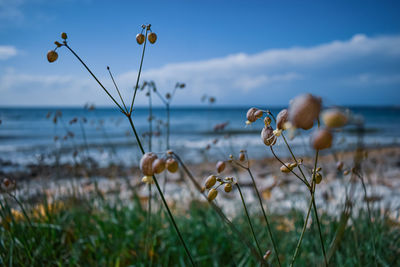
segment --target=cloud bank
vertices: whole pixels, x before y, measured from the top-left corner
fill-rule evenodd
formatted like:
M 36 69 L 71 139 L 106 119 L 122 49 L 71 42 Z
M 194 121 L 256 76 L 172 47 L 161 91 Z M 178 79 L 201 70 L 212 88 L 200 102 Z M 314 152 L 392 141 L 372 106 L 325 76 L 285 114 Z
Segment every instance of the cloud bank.
M 8 46 L 0 45 L 0 60 L 5 60 L 12 57 L 17 55 L 17 50 L 16 48 L 12 46 Z
M 283 49 L 272 49 L 253 54 L 239 53 L 217 58 L 191 62 L 170 63 L 158 68 L 143 71 L 143 79 L 155 81 L 160 91 L 165 92 L 173 88 L 176 82 L 183 82 L 187 84 L 187 88 L 176 95 L 176 104 L 181 105 L 200 104 L 200 97 L 205 94 L 216 96 L 217 103 L 225 105 L 284 105 L 295 95 L 305 92 L 309 92 L 320 95 L 326 99 L 328 104 L 356 104 L 397 105 L 396 101 L 400 87 L 400 35 L 369 37 L 359 34 L 346 41 L 335 41 L 310 47 L 295 47 Z M 36 104 L 52 104 L 44 102 L 41 95 L 35 94 L 35 87 L 40 88 L 40 92 L 53 91 L 56 104 L 81 104 L 88 101 L 104 104 L 111 104 L 93 81 L 88 83 L 88 76 L 70 77 L 61 76 L 31 77 L 26 74 L 19 74 L 14 71 L 9 71 L 0 77 L 0 92 L 7 94 L 6 100 L 0 100 L 0 104 L 12 103 L 19 104 L 12 97 L 28 83 L 34 84 L 34 88 L 24 89 L 30 100 L 35 99 Z M 116 76 L 121 88 L 131 88 L 136 79 L 136 71 L 128 71 Z M 143 97 L 138 97 L 139 104 L 145 104 L 147 100 Z M 126 97 L 133 92 L 123 91 Z M 53 88 L 58 88 L 56 94 Z

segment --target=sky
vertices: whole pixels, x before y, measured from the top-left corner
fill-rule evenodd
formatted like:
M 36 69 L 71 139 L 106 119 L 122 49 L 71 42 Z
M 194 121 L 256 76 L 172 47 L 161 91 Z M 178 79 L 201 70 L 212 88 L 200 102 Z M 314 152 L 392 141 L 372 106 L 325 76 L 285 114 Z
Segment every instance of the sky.
M 23 0 L 0 0 L 0 106 L 83 106 L 86 102 L 101 106 L 113 106 L 112 102 L 66 48 L 58 49 L 59 59 L 50 65 L 46 58 L 47 52 L 55 47 L 54 41 L 61 41 L 60 32 L 68 33 L 68 43 L 82 58 L 110 91 L 115 92 L 105 66 L 110 66 L 125 99 L 129 102 L 132 96 L 142 49 L 135 41 L 135 35 L 141 31 L 140 25 L 150 23 L 158 38 L 156 44 L 147 46 L 143 65 L 142 80 L 153 80 L 162 94 L 171 91 L 177 82 L 185 82 L 186 88 L 177 92 L 173 104 L 177 106 L 202 105 L 201 98 L 204 94 L 216 97 L 216 105 L 227 106 L 278 106 L 287 105 L 290 99 L 305 92 L 322 96 L 326 105 L 386 105 L 399 106 L 400 88 L 400 1 L 284 1 L 229 1 L 215 0 L 157 1 Z M 140 92 L 136 104 L 140 106 L 148 103 L 145 95 Z

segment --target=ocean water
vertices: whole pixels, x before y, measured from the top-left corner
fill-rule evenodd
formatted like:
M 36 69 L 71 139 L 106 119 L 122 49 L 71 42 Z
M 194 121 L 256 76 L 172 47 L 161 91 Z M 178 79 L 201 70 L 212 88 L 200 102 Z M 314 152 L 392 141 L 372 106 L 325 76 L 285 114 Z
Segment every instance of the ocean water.
M 97 108 L 90 111 L 83 108 L 0 108 L 0 162 L 14 163 L 23 165 L 44 162 L 51 163 L 57 160 L 63 162 L 72 162 L 89 156 L 104 166 L 110 163 L 136 164 L 141 155 L 127 119 L 116 108 Z M 252 159 L 271 156 L 269 148 L 264 145 L 259 137 L 263 124 L 262 119 L 249 126 L 245 125 L 247 108 L 213 108 L 207 107 L 185 108 L 171 108 L 170 129 L 170 140 L 171 148 L 181 155 L 187 162 L 197 162 L 227 159 L 230 153 L 236 155 L 242 149 L 246 149 Z M 363 140 L 365 146 L 369 147 L 399 145 L 400 129 L 400 108 L 388 107 L 350 107 L 351 112 L 356 116 L 364 120 L 365 132 Z M 166 112 L 164 108 L 154 108 L 152 126 L 154 134 L 152 140 L 152 151 L 161 152 L 166 151 Z M 357 133 L 354 126 L 347 126 L 342 130 L 335 132 L 333 149 L 351 149 L 355 147 L 357 140 Z M 145 150 L 149 151 L 149 136 L 145 134 L 149 131 L 149 113 L 148 108 L 137 108 L 133 115 L 133 120 L 143 142 Z M 309 145 L 309 132 L 300 132 L 290 142 L 297 154 L 302 155 L 310 153 L 311 149 Z M 278 140 L 275 150 L 282 156 L 287 156 L 288 152 L 283 144 L 282 140 Z M 223 130 L 215 131 L 214 126 L 223 123 L 227 123 Z M 276 115 L 282 108 L 274 108 L 269 110 Z M 60 115 L 55 123 L 53 119 L 56 112 Z M 69 123 L 76 118 L 76 123 Z

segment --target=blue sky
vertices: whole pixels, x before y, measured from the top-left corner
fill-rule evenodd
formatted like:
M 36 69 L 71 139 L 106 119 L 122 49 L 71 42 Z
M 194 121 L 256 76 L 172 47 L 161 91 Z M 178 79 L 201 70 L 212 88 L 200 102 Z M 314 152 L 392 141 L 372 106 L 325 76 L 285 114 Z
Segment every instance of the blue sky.
M 170 91 L 177 81 L 187 83 L 187 88 L 177 94 L 175 105 L 201 105 L 200 99 L 203 94 L 216 96 L 218 105 L 285 105 L 294 96 L 304 92 L 309 92 L 323 96 L 327 105 L 397 105 L 400 94 L 400 1 L 178 1 L 88 1 L 62 0 L 54 1 L 32 0 L 0 0 L 0 106 L 20 105 L 25 106 L 78 106 L 88 102 L 103 106 L 113 104 L 66 49 L 60 49 L 58 61 L 50 65 L 46 59 L 47 50 L 54 48 L 53 42 L 60 39 L 60 32 L 68 32 L 69 43 L 84 59 L 101 80 L 110 88 L 112 84 L 107 75 L 106 66 L 110 66 L 126 98 L 131 97 L 142 48 L 135 43 L 135 36 L 143 23 L 151 23 L 158 36 L 157 44 L 148 47 L 143 70 L 143 79 L 154 80 L 162 92 Z M 146 100 L 141 94 L 138 99 L 138 104 L 144 104 Z

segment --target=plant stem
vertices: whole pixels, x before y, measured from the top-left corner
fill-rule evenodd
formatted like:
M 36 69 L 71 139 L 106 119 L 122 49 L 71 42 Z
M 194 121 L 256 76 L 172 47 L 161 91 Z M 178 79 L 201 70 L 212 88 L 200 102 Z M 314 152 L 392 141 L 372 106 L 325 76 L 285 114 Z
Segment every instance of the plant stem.
M 245 212 L 246 216 L 247 216 L 248 222 L 250 226 L 252 234 L 258 249 L 261 257 L 263 256 L 262 251 L 259 244 L 255 234 L 253 226 L 247 209 L 243 196 L 242 192 L 238 183 L 236 183 L 236 185 L 238 189 L 241 199 Z
M 279 266 L 281 266 L 281 263 L 279 257 L 279 253 L 277 247 L 277 246 L 273 237 L 270 225 L 265 211 L 263 205 L 261 197 L 256 185 L 255 180 L 251 171 L 249 167 L 247 168 L 246 168 L 252 180 L 252 182 L 253 186 L 258 198 L 261 209 L 263 213 L 264 218 L 266 222 L 268 231 L 271 239 L 276 256 Z

